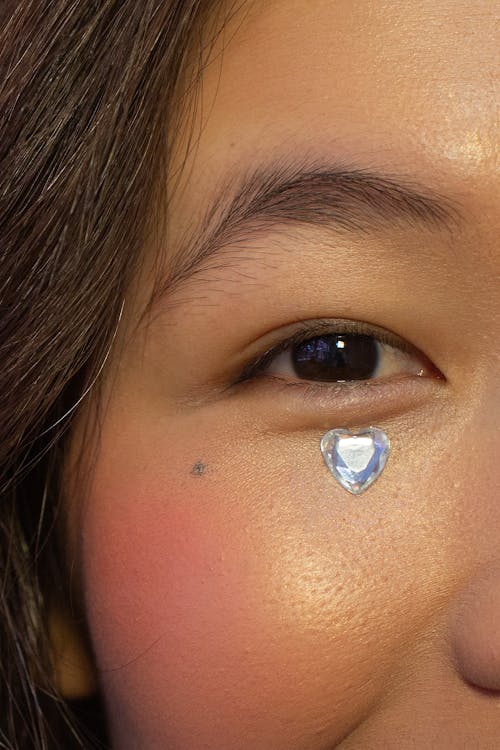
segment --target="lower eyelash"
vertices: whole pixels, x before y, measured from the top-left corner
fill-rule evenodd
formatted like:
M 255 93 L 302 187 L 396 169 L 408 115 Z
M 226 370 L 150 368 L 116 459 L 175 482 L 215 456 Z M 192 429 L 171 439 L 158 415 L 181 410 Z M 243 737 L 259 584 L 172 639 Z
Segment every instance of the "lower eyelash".
M 321 391 L 330 390 L 338 385 L 338 389 L 344 391 L 347 389 L 355 390 L 362 386 L 368 388 L 374 387 L 379 384 L 384 380 L 385 382 L 399 380 L 403 380 L 415 376 L 407 374 L 408 375 L 398 375 L 391 378 L 376 378 L 353 380 L 341 380 L 325 382 L 319 381 L 313 381 L 299 380 L 295 381 L 287 380 L 278 376 L 270 376 L 281 382 L 286 387 L 299 387 L 305 385 L 313 390 Z
M 412 380 L 417 376 L 411 374 L 397 375 L 390 378 L 378 378 L 366 380 L 321 382 L 322 381 L 289 380 L 273 374 L 268 374 L 264 371 L 236 385 L 251 388 L 255 383 L 265 381 L 265 385 L 278 389 L 283 392 L 288 392 L 292 391 L 307 399 L 327 395 L 334 398 L 338 395 L 345 395 L 349 393 L 371 392 L 385 390 L 389 387 L 395 387 L 405 381 Z

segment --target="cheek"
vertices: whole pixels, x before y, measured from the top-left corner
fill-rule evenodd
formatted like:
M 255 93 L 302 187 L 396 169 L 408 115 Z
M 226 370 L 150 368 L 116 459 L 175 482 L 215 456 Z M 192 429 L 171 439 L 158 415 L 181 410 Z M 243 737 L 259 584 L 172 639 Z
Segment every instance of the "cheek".
M 321 497 L 317 480 L 299 469 L 294 477 L 266 470 L 266 455 L 259 456 L 262 473 L 253 472 L 251 485 L 229 469 L 225 478 L 209 474 L 192 478 L 171 453 L 167 470 L 153 455 L 154 440 L 145 452 L 119 447 L 102 454 L 81 519 L 82 563 L 89 624 L 116 748 L 272 747 L 276 750 L 307 750 L 340 741 L 381 696 L 388 672 L 405 647 L 409 633 L 426 615 L 423 576 L 416 576 L 412 562 L 416 551 L 408 541 L 404 518 L 391 528 L 380 512 L 388 498 L 382 498 L 372 514 L 338 512 L 330 497 Z M 387 558 L 386 545 L 400 547 L 398 555 Z M 214 456 L 214 465 L 224 466 L 223 456 Z M 237 466 L 238 453 L 229 465 Z
M 324 656 L 323 634 L 313 631 L 304 634 L 304 622 L 295 620 L 286 581 L 277 582 L 281 543 L 271 529 L 255 529 L 253 515 L 219 490 L 171 490 L 166 498 L 161 485 L 144 500 L 141 487 L 101 487 L 91 502 L 99 507 L 99 514 L 87 513 L 85 524 L 84 560 L 87 606 L 96 657 L 112 718 L 120 717 L 114 728 L 118 747 L 156 747 L 160 740 L 164 747 L 243 747 L 241 736 L 248 737 L 249 747 L 269 743 L 275 748 L 290 748 L 298 728 L 310 724 L 317 731 L 318 700 L 312 696 L 323 689 L 323 670 L 318 662 L 319 652 Z M 312 619 L 315 598 L 311 590 L 306 617 Z
M 217 488 L 202 489 L 202 480 L 192 480 L 196 488 L 165 491 L 163 484 L 154 489 L 149 482 L 147 499 L 142 488 L 129 483 L 101 486 L 93 496 L 84 523 L 84 561 L 87 607 L 96 657 L 112 717 L 120 717 L 115 730 L 119 747 L 127 747 L 127 737 L 136 737 L 130 746 L 156 747 L 159 736 L 168 747 L 222 746 L 242 747 L 241 733 L 251 742 L 270 742 L 274 748 L 290 747 L 299 727 L 318 731 L 318 712 L 323 724 L 332 708 L 331 673 L 325 681 L 325 656 L 338 649 L 337 636 L 324 621 L 325 583 L 311 558 L 302 561 L 301 569 L 290 558 L 290 547 L 297 543 L 288 539 L 288 571 L 282 576 L 284 541 L 275 529 L 256 524 L 254 514 Z M 341 675 L 337 682 L 346 693 L 346 681 Z M 342 658 L 336 657 L 336 668 L 341 669 Z

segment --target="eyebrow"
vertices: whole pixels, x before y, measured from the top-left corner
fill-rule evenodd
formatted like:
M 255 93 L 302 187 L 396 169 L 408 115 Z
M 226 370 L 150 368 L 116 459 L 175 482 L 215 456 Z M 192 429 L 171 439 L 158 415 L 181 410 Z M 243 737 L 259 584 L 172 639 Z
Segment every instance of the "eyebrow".
M 274 163 L 256 169 L 239 177 L 228 178 L 213 194 L 201 220 L 188 228 L 172 255 L 173 261 L 165 279 L 154 294 L 155 299 L 163 297 L 221 253 L 226 248 L 244 243 L 247 252 L 249 241 L 261 232 L 293 225 L 326 227 L 338 233 L 372 234 L 382 228 L 454 232 L 463 225 L 464 217 L 458 203 L 438 191 L 411 178 L 362 168 L 326 167 L 316 165 L 308 168 L 281 163 Z

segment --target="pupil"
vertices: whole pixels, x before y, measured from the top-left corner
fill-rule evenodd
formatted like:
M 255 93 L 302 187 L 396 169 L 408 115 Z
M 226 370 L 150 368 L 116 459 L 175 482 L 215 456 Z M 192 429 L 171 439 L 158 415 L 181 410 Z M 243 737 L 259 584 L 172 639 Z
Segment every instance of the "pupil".
M 377 342 L 372 336 L 361 334 L 332 334 L 313 338 L 293 346 L 292 357 L 295 374 L 304 379 L 330 382 L 341 380 L 358 380 L 372 378 L 377 368 L 379 356 Z

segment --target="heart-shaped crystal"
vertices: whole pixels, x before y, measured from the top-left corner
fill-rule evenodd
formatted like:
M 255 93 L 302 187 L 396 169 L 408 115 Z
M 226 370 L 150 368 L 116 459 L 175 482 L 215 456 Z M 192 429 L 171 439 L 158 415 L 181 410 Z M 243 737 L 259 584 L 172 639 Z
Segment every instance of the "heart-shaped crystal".
M 332 429 L 323 436 L 321 442 L 321 449 L 325 462 L 335 479 L 347 490 L 353 494 L 361 494 L 374 482 L 384 469 L 390 450 L 390 441 L 385 432 L 378 428 L 370 427 L 354 433 L 346 429 Z

